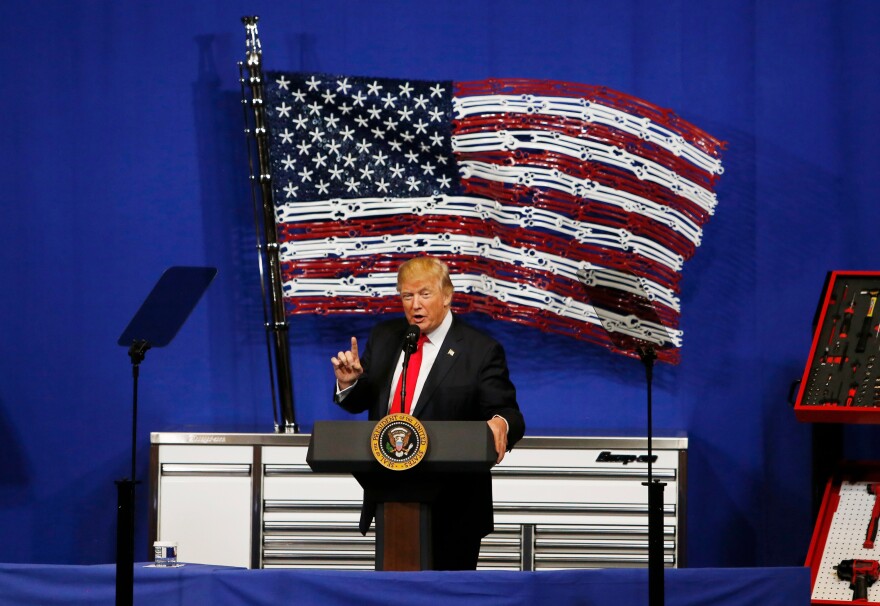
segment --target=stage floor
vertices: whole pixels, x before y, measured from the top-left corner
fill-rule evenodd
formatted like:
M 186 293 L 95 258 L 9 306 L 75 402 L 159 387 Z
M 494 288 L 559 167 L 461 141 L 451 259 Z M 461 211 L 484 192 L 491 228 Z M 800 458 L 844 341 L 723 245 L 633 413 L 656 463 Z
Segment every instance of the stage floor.
M 630 569 L 576 570 L 537 572 L 485 571 L 471 572 L 355 572 L 312 570 L 251 570 L 190 564 L 174 569 L 153 568 L 141 563 L 135 565 L 135 604 L 160 604 L 164 606 L 275 606 L 283 604 L 334 606 L 385 606 L 402 603 L 461 605 L 533 606 L 538 605 L 643 606 L 648 604 L 647 570 Z M 668 569 L 665 576 L 666 604 L 670 606 L 796 606 L 804 606 L 810 602 L 810 572 L 808 568 L 781 568 Z M 0 605 L 33 606 L 99 606 L 115 604 L 115 565 L 78 566 L 56 565 L 0 564 Z

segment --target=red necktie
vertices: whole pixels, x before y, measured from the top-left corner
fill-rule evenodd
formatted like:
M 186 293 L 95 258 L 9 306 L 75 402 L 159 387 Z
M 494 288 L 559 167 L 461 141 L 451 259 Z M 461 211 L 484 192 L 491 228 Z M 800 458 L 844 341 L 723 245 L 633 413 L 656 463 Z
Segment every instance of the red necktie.
M 400 397 L 401 385 L 403 377 L 403 373 L 401 372 L 394 394 L 391 407 L 391 413 L 408 413 L 411 407 L 422 360 L 423 345 L 428 339 L 426 335 L 422 333 L 417 344 L 417 350 L 410 355 L 406 378 L 406 402 L 404 407 L 401 407 Z

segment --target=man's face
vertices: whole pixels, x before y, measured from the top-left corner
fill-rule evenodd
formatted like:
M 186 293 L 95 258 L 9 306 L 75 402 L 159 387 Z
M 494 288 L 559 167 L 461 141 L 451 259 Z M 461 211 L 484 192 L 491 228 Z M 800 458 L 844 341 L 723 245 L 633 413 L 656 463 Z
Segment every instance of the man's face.
M 451 300 L 451 294 L 444 294 L 438 280 L 431 278 L 415 277 L 402 283 L 400 289 L 400 294 L 406 319 L 409 323 L 419 326 L 422 333 L 429 333 L 439 326 L 447 314 Z

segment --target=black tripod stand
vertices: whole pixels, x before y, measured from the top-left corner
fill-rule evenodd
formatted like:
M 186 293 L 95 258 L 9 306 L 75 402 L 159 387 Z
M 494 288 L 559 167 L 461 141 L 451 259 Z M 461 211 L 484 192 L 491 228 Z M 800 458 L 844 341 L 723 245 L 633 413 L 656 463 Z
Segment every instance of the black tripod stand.
M 131 467 L 131 477 L 117 481 L 116 606 L 129 606 L 133 605 L 134 539 L 136 467 L 138 386 L 140 364 L 151 347 L 162 347 L 171 342 L 217 273 L 216 268 L 196 267 L 172 267 L 165 271 L 119 339 L 117 344 L 128 347 L 132 365 L 133 385 Z
M 591 303 L 602 325 L 615 347 L 622 352 L 638 356 L 645 368 L 647 402 L 648 480 L 642 484 L 648 488 L 648 577 L 650 606 L 663 606 L 665 602 L 664 551 L 664 493 L 665 483 L 654 479 L 653 468 L 655 457 L 653 453 L 653 407 L 652 396 L 654 363 L 657 358 L 657 351 L 672 346 L 672 339 L 662 323 L 647 295 L 635 280 L 625 288 L 614 288 L 604 285 L 595 271 L 578 272 L 579 279 L 584 285 Z
M 649 572 L 649 605 L 654 606 L 662 606 L 665 602 L 664 550 L 663 531 L 664 503 L 664 493 L 665 483 L 655 480 L 653 476 L 653 463 L 655 458 L 653 454 L 653 409 L 652 400 L 653 366 L 656 359 L 656 353 L 653 347 L 649 346 L 638 347 L 637 352 L 645 368 L 647 392 L 647 430 L 648 452 L 648 481 L 642 484 L 648 487 L 648 550 Z

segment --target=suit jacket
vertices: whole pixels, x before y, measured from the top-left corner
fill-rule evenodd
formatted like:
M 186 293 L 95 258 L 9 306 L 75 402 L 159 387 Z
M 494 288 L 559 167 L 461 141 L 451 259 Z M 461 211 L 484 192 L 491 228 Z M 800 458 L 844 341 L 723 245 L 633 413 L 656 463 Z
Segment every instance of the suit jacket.
M 508 450 L 524 435 L 525 423 L 517 403 L 515 388 L 510 380 L 504 350 L 498 342 L 453 316 L 453 321 L 411 414 L 422 421 L 486 421 L 498 414 L 508 422 Z M 391 383 L 408 325 L 405 317 L 377 324 L 372 331 L 361 359 L 364 374 L 339 405 L 350 412 L 359 413 L 368 410 L 370 419 L 378 420 L 386 415 L 392 387 Z M 437 479 L 441 486 L 440 494 L 434 505 L 435 517 L 454 508 L 457 524 L 466 526 L 468 532 L 482 537 L 493 530 L 491 476 L 489 472 L 456 475 Z M 361 520 L 361 531 L 366 533 L 375 511 L 375 504 L 365 502 Z

